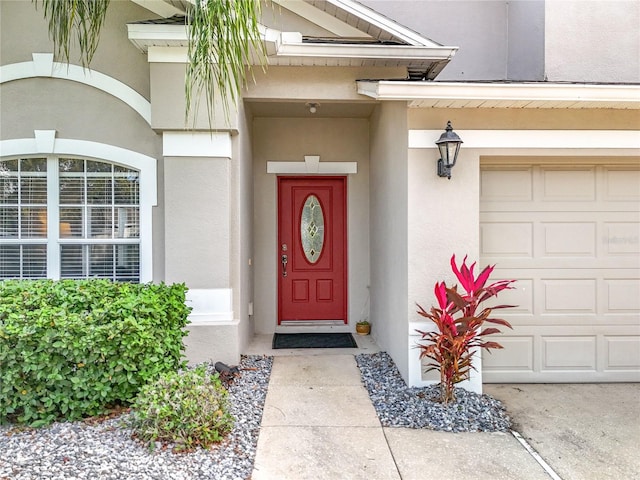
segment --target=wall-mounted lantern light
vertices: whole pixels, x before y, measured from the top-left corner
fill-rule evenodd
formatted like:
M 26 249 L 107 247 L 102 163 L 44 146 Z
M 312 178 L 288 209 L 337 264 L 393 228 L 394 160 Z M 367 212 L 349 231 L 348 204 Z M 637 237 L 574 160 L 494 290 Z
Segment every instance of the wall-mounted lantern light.
M 437 169 L 438 176 L 443 177 L 451 178 L 451 171 L 456 162 L 460 147 L 463 142 L 457 134 L 453 130 L 450 121 L 448 121 L 446 131 L 440 136 L 439 140 L 435 142 L 439 149 L 440 153 L 440 159 L 438 160 Z

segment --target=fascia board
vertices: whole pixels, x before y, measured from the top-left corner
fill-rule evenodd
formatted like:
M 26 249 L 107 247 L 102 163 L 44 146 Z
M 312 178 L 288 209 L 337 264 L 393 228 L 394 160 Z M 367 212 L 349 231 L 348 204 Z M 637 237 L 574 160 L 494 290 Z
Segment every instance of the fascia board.
M 187 25 L 140 24 L 136 23 L 127 24 L 128 32 L 128 38 L 131 40 L 137 40 L 158 41 L 169 40 L 174 41 L 179 40 L 188 42 Z M 259 32 L 264 41 L 271 42 L 282 41 L 281 38 L 285 41 L 298 42 L 302 42 L 302 35 L 297 32 L 283 32 L 259 24 Z
M 418 60 L 448 60 L 452 58 L 458 47 L 435 47 L 388 45 L 356 45 L 350 44 L 342 45 L 330 44 L 286 43 L 279 45 L 276 56 L 297 57 L 348 58 L 379 59 Z
M 450 100 L 518 101 L 519 100 L 536 102 L 559 101 L 590 102 L 623 102 L 636 103 L 640 108 L 640 85 L 604 85 L 582 84 L 503 84 L 499 83 L 485 84 L 438 82 L 424 82 L 358 81 L 358 93 L 380 100 L 403 100 L 408 101 L 429 99 Z
M 129 40 L 145 51 L 150 47 L 161 46 L 157 43 L 169 42 L 174 46 L 182 46 L 186 47 L 188 44 L 188 35 L 187 26 L 183 25 L 141 24 L 127 24 Z M 267 44 L 298 43 L 302 43 L 302 35 L 298 32 L 283 32 L 269 28 L 263 25 L 259 25 L 259 31 L 262 38 Z
M 377 27 L 389 33 L 410 45 L 421 46 L 440 47 L 441 45 L 419 34 L 368 8 L 358 3 L 351 0 L 326 0 L 327 2 L 348 13 L 352 14 Z
M 141 24 L 133 23 L 127 25 L 129 40 L 139 43 L 155 41 L 182 41 L 187 42 L 187 26 L 182 25 Z
M 429 61 L 450 60 L 456 53 L 458 47 L 390 45 L 327 44 L 317 43 L 302 43 L 302 35 L 298 32 L 283 32 L 265 27 L 261 27 L 261 33 L 268 45 L 268 52 L 272 44 L 275 48 L 275 57 L 324 58 L 351 58 L 374 59 Z M 128 38 L 144 51 L 158 50 L 153 47 L 163 48 L 157 43 L 165 43 L 164 46 L 177 47 L 187 47 L 187 29 L 184 25 L 128 24 Z M 163 61 L 156 55 L 158 61 Z

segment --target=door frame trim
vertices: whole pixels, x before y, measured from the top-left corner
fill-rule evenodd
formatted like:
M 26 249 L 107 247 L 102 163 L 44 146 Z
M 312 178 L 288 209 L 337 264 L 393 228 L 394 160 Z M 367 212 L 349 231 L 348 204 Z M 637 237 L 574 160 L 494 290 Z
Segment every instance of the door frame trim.
M 304 162 L 278 161 L 267 161 L 267 174 L 274 174 L 316 175 L 327 176 L 353 174 L 357 174 L 357 162 L 320 162 L 320 156 L 314 155 L 304 155 Z

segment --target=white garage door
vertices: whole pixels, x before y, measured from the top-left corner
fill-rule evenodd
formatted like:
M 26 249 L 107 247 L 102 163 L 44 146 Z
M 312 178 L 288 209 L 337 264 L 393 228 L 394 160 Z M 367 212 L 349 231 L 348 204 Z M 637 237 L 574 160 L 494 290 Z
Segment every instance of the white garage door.
M 483 164 L 481 172 L 481 197 L 480 218 L 481 264 L 497 264 L 492 278 L 517 278 L 517 289 L 500 296 L 499 303 L 518 304 L 516 309 L 497 311 L 515 327 L 494 338 L 506 348 L 483 354 L 483 381 L 488 382 L 567 382 L 640 381 L 640 160 L 633 163 L 588 165 L 528 164 Z

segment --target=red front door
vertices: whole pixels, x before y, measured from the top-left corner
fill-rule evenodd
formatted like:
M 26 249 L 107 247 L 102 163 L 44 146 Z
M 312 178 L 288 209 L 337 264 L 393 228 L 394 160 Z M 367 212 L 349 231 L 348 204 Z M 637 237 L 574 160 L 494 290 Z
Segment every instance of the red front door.
M 301 321 L 340 321 L 347 324 L 347 268 L 346 229 L 346 177 L 278 177 L 278 323 Z

